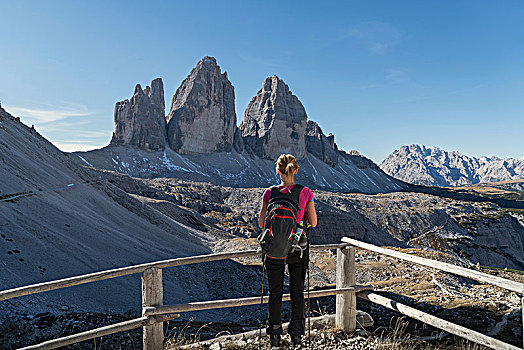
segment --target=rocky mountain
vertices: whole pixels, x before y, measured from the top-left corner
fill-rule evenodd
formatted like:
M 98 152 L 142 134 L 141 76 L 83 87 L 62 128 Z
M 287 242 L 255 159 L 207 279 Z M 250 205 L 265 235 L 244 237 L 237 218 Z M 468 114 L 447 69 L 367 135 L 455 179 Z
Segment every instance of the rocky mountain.
M 293 153 L 297 159 L 304 159 L 307 155 L 305 137 L 307 122 L 307 114 L 302 104 L 283 81 L 274 75 L 265 79 L 262 87 L 252 99 L 248 105 L 244 114 L 244 118 L 240 126 L 241 133 L 246 145 L 250 147 L 257 156 L 261 158 L 275 160 L 281 153 Z
M 165 103 L 163 83 L 161 79 L 157 78 L 151 82 L 151 87 L 148 86 L 143 90 L 139 84 L 136 85 L 134 93 L 130 100 L 126 100 L 116 103 L 114 114 L 115 130 L 111 142 L 112 145 L 132 146 L 150 151 L 163 151 L 167 145 L 166 136 Z
M 233 146 L 236 129 L 235 95 L 234 88 L 228 78 L 226 72 L 222 73 L 215 58 L 206 56 L 198 62 L 196 66 L 182 83 L 173 97 L 170 111 L 167 117 L 168 127 L 168 138 L 171 149 L 181 154 L 206 154 L 218 152 L 230 152 Z M 242 148 L 240 143 L 236 148 Z
M 133 112 L 147 110 L 160 104 L 137 88 L 131 102 L 118 103 L 115 112 L 116 127 L 114 141 L 108 146 L 98 150 L 74 153 L 78 164 L 121 172 L 133 176 L 150 178 L 159 177 L 172 177 L 189 180 L 211 182 L 219 185 L 249 187 L 271 185 L 278 181 L 274 162 L 281 153 L 291 153 L 298 158 L 301 168 L 297 180 L 310 187 L 345 192 L 377 193 L 395 191 L 403 188 L 403 183 L 388 176 L 370 160 L 360 155 L 339 150 L 331 133 L 327 137 L 316 122 L 309 120 L 304 107 L 285 82 L 276 76 L 266 78 L 257 94 L 253 97 L 246 110 L 241 125 L 237 128 L 234 100 L 234 89 L 226 74 L 222 72 L 215 59 L 211 57 L 204 57 L 181 84 L 172 99 L 171 109 L 167 117 L 167 128 L 162 129 L 162 123 L 154 123 L 146 132 L 142 126 L 149 120 L 141 116 L 153 114 Z M 156 133 L 158 142 L 151 141 L 151 135 Z M 151 144 L 166 145 L 152 150 Z
M 414 144 L 408 146 L 404 146 L 390 154 L 381 164 L 380 168 L 388 174 L 403 181 L 415 184 L 435 186 L 455 186 L 490 182 L 505 181 L 524 178 L 524 157 L 518 159 L 490 157 L 475 157 L 463 155 L 455 151 L 446 151 L 436 147 L 428 147 L 421 145 Z

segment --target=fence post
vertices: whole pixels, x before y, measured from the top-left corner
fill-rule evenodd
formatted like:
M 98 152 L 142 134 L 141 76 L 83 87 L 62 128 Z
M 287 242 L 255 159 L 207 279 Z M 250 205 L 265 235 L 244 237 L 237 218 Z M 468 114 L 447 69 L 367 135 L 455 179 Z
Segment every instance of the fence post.
M 336 297 L 336 311 L 335 324 L 336 328 L 340 329 L 346 332 L 353 332 L 356 328 L 356 296 L 355 292 L 347 292 L 349 293 L 339 294 Z M 347 288 L 355 285 L 355 246 L 350 246 L 341 249 L 337 249 L 336 280 L 336 288 Z
M 150 306 L 161 306 L 163 302 L 162 269 L 158 268 L 152 268 L 145 270 L 142 274 L 142 316 L 144 316 L 144 308 Z M 163 349 L 163 342 L 164 338 L 163 327 L 163 322 L 153 324 L 143 327 L 143 350 L 159 350 Z

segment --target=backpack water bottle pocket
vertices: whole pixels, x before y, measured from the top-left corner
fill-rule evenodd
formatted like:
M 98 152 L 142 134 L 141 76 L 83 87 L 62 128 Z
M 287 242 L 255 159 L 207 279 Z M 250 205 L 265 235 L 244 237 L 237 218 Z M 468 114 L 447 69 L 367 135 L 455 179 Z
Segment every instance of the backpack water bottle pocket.
M 257 238 L 257 240 L 261 247 L 264 248 L 265 243 L 266 245 L 268 235 L 270 230 L 268 229 L 264 229 Z

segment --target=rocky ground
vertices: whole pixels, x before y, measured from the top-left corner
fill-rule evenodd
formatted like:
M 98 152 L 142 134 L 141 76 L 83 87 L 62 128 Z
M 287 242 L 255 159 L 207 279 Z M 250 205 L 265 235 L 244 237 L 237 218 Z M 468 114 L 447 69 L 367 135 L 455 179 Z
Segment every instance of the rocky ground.
M 280 349 L 303 349 L 336 350 L 433 350 L 441 349 L 452 350 L 482 350 L 487 348 L 478 345 L 467 341 L 451 337 L 444 339 L 446 336 L 438 335 L 434 337 L 414 337 L 404 333 L 404 329 L 405 321 L 400 319 L 395 329 L 391 328 L 384 332 L 378 332 L 374 334 L 363 332 L 348 334 L 331 328 L 319 329 L 314 329 L 303 338 L 303 343 L 299 346 L 293 346 L 288 336 L 283 336 Z M 268 337 L 237 340 L 229 343 L 215 344 L 208 346 L 197 346 L 193 349 L 203 350 L 205 349 L 214 350 L 238 350 L 243 349 L 248 350 L 269 349 Z M 166 347 L 173 350 L 177 349 L 181 349 L 183 345 L 174 343 L 168 343 Z
M 491 202 L 470 202 L 421 193 L 401 192 L 374 195 L 337 193 L 324 191 L 314 191 L 316 206 L 319 218 L 319 225 L 311 234 L 312 242 L 317 244 L 339 242 L 340 238 L 347 236 L 380 245 L 428 248 L 452 254 L 457 262 L 504 268 L 524 269 L 524 210 L 501 207 Z M 263 188 L 232 188 L 203 183 L 162 178 L 157 179 L 139 180 L 105 171 L 102 175 L 129 193 L 150 198 L 148 203 L 167 215 L 195 228 L 208 230 L 215 233 L 222 232 L 222 236 L 249 238 L 257 236 L 257 217 Z

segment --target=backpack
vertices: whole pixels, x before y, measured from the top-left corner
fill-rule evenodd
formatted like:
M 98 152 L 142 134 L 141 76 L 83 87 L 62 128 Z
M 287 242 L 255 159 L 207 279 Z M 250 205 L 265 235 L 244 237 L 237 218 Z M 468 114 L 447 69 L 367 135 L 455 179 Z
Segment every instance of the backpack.
M 278 186 L 271 187 L 271 193 L 266 212 L 265 219 L 264 229 L 262 233 L 258 238 L 259 243 L 265 255 L 272 258 L 283 259 L 287 257 L 294 245 L 293 236 L 297 229 L 297 220 L 299 209 L 299 197 L 304 186 L 296 184 L 289 193 L 282 193 Z

